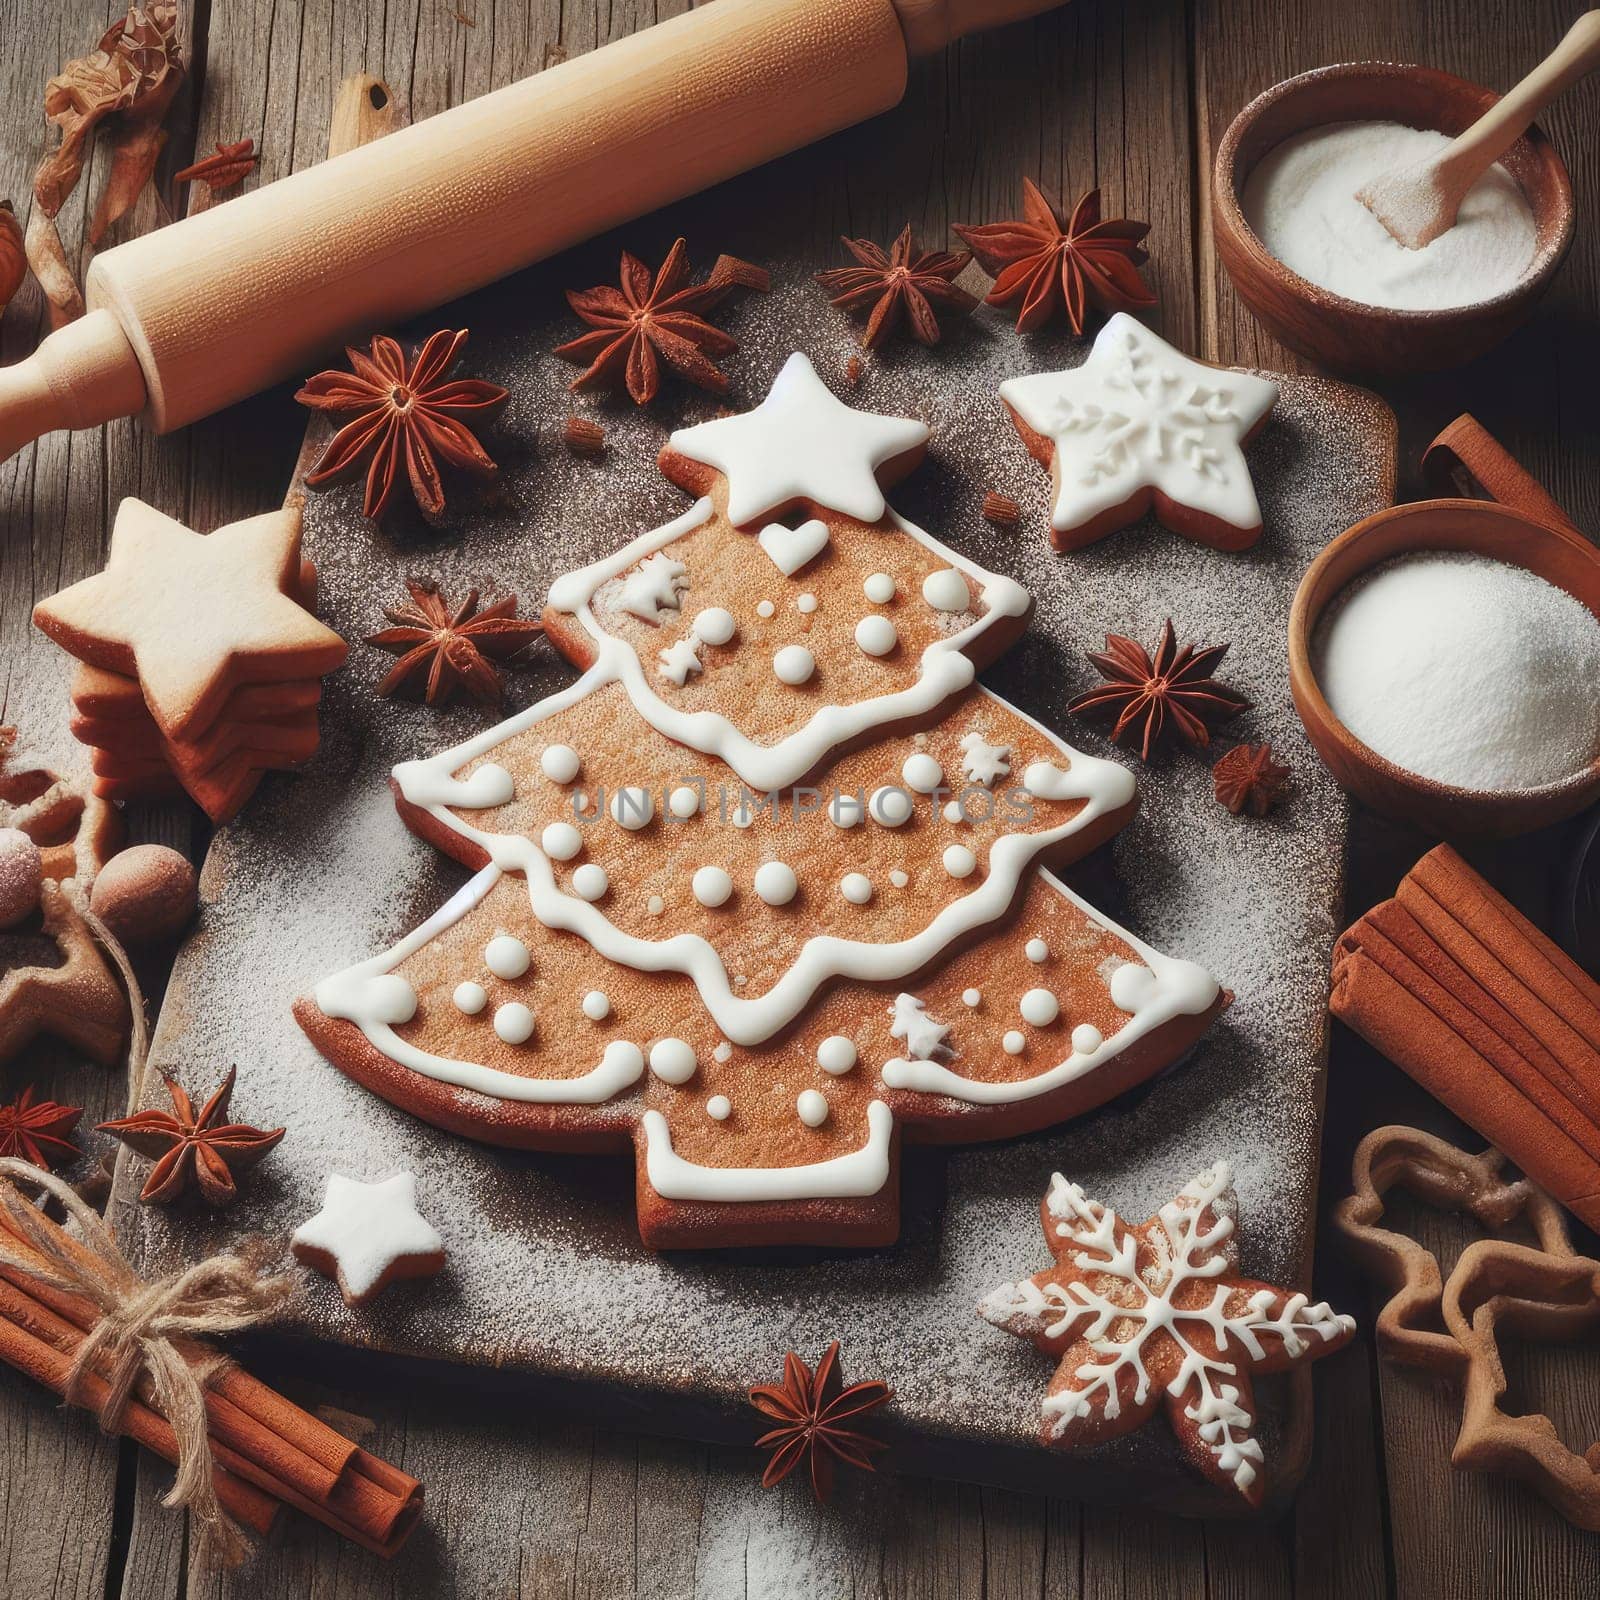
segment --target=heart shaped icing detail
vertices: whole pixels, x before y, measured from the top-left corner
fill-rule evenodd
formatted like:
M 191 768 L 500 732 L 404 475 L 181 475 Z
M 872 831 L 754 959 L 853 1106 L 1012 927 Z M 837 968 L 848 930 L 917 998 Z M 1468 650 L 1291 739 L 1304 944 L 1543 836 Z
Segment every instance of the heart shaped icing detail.
M 758 535 L 758 544 L 784 576 L 792 576 L 818 555 L 829 542 L 830 532 L 827 524 L 819 519 L 813 518 L 792 529 L 779 522 L 768 523 Z

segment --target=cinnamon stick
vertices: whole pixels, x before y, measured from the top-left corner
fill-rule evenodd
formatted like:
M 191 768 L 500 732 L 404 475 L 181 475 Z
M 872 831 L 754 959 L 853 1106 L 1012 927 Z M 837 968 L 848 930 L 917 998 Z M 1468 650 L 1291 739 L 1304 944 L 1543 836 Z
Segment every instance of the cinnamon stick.
M 1448 846 L 1439 846 L 1413 868 L 1392 898 L 1357 921 L 1337 942 L 1330 1009 L 1589 1224 L 1600 1227 L 1600 987 L 1501 897 Z

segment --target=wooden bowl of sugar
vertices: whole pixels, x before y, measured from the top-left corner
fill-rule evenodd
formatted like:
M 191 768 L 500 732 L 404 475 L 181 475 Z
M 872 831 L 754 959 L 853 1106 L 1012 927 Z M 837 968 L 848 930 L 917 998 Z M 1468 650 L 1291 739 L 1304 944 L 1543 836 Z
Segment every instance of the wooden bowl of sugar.
M 1294 702 L 1313 744 L 1343 787 L 1376 811 L 1409 821 L 1445 838 L 1508 837 L 1569 818 L 1600 797 L 1600 551 L 1556 512 L 1535 485 L 1530 501 L 1546 521 L 1513 506 L 1475 499 L 1439 499 L 1399 506 L 1362 520 L 1332 541 L 1309 567 L 1297 591 L 1289 619 L 1290 682 Z
M 1327 66 L 1281 82 L 1245 107 L 1227 130 L 1215 161 L 1212 212 L 1218 253 L 1241 299 L 1280 342 L 1333 369 L 1356 374 L 1404 374 L 1459 365 L 1490 349 L 1524 321 L 1558 269 L 1572 240 L 1574 211 L 1569 173 L 1546 137 L 1533 126 L 1467 196 L 1457 225 L 1422 251 L 1407 251 L 1354 196 L 1366 180 L 1426 155 L 1468 127 L 1498 98 L 1492 91 L 1435 69 L 1384 62 Z

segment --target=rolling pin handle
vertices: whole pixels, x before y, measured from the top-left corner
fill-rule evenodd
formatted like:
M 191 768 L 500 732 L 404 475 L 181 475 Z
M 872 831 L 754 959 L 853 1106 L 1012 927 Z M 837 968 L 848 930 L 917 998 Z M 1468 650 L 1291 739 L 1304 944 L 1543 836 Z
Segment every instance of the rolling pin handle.
M 141 411 L 147 400 L 146 383 L 135 352 L 111 310 L 95 309 L 50 334 L 29 358 L 0 370 L 0 461 L 44 434 L 59 429 L 83 429 Z

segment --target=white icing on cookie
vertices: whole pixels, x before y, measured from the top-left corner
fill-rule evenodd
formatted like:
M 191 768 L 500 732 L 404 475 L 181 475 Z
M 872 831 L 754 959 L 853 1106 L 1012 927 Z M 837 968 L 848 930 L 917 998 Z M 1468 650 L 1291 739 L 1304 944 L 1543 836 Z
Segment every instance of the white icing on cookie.
M 796 599 L 796 610 L 803 615 L 810 615 L 818 609 L 820 603 L 816 595 L 809 592 L 804 592 Z
M 874 821 L 885 827 L 894 828 L 902 826 L 910 820 L 914 812 L 914 801 L 905 789 L 890 784 L 874 791 L 868 803 L 868 811 Z
M 685 784 L 673 788 L 668 795 L 667 804 L 667 811 L 673 817 L 680 820 L 685 820 L 699 814 L 703 803 L 703 787 L 698 784 Z
M 726 1041 L 721 1041 L 714 1048 L 712 1053 L 715 1060 L 720 1063 L 725 1063 L 733 1057 L 733 1046 Z
M 1054 1022 L 1059 1015 L 1059 1003 L 1053 992 L 1040 987 L 1029 989 L 1019 1001 L 1019 1011 L 1024 1021 L 1035 1027 L 1044 1027 Z
M 1026 1038 L 1020 1031 L 1010 1030 L 1005 1033 L 1002 1038 L 1002 1048 L 1008 1055 L 1019 1055 L 1026 1049 Z
M 753 881 L 755 890 L 760 899 L 769 906 L 780 907 L 790 903 L 798 891 L 798 879 L 793 869 L 783 862 L 769 861 L 761 865 L 755 872 Z
M 575 780 L 581 768 L 581 763 L 577 751 L 565 744 L 553 744 L 546 747 L 541 754 L 540 761 L 541 769 L 545 777 L 556 783 L 564 785 Z
M 905 1040 L 906 1053 L 915 1060 L 927 1060 L 939 1053 L 950 1053 L 951 1048 L 948 1043 L 949 1026 L 927 1015 L 924 1001 L 908 992 L 897 995 L 890 1009 L 891 1035 Z
M 592 1021 L 598 1022 L 606 1020 L 611 1015 L 611 1004 L 608 996 L 601 990 L 591 990 L 586 993 L 581 1003 L 581 1008 L 585 1017 Z
M 701 643 L 719 647 L 728 645 L 734 637 L 736 630 L 736 622 L 731 612 L 721 606 L 702 609 L 695 617 L 692 626 L 693 634 Z
M 871 657 L 882 657 L 894 650 L 898 642 L 898 635 L 894 624 L 889 617 L 877 613 L 864 616 L 857 622 L 854 632 L 855 641 L 862 651 Z
M 909 874 L 902 869 L 896 868 L 890 870 L 889 877 L 891 885 L 897 888 L 906 888 L 910 881 Z
M 481 1013 L 487 1004 L 487 991 L 482 985 L 474 981 L 467 980 L 458 984 L 453 993 L 453 1003 L 462 1014 L 472 1016 Z
M 673 451 L 718 469 L 728 480 L 728 520 L 742 526 L 799 500 L 812 501 L 870 524 L 883 516 L 885 506 L 875 473 L 886 463 L 924 445 L 930 432 L 924 423 L 858 411 L 842 403 L 825 386 L 804 354 L 791 354 L 763 403 L 752 411 L 674 431 L 669 442 Z
M 490 972 L 503 979 L 512 980 L 524 976 L 531 964 L 531 954 L 523 942 L 513 936 L 502 934 L 491 939 L 484 950 L 484 961 Z
M 758 616 L 764 619 L 769 619 L 775 615 L 776 607 L 772 601 L 764 599 L 758 602 L 756 608 Z
M 963 991 L 962 998 L 963 1004 L 970 1008 L 975 1008 L 980 1004 L 982 999 L 981 992 L 975 988 L 968 988 Z
M 859 906 L 867 905 L 872 896 L 872 883 L 866 875 L 857 872 L 847 874 L 840 882 L 840 892 L 849 903 Z
M 816 1163 L 765 1168 L 729 1168 L 705 1166 L 689 1162 L 673 1152 L 667 1119 L 658 1111 L 648 1109 L 642 1118 L 646 1139 L 646 1179 L 658 1195 L 668 1199 L 716 1201 L 784 1201 L 800 1199 L 861 1197 L 878 1193 L 887 1181 L 893 1116 L 883 1101 L 873 1100 L 867 1106 L 868 1135 L 865 1144 L 847 1154 Z
M 799 1118 L 807 1127 L 818 1128 L 828 1119 L 829 1107 L 826 1098 L 816 1089 L 807 1089 L 800 1093 L 796 1101 L 796 1112 Z
M 801 686 L 810 680 L 815 670 L 815 662 L 811 652 L 803 646 L 792 644 L 780 649 L 773 657 L 773 669 L 780 682 L 795 687 Z
M 624 786 L 614 792 L 609 803 L 609 814 L 616 824 L 630 831 L 637 831 L 648 825 L 654 816 L 654 796 L 649 789 L 639 786 Z
M 730 1116 L 732 1111 L 731 1101 L 724 1095 L 719 1094 L 711 1097 L 707 1100 L 705 1108 L 708 1116 L 714 1120 L 720 1122 L 727 1120 Z
M 548 825 L 542 830 L 540 842 L 544 853 L 553 860 L 565 862 L 576 856 L 582 849 L 582 836 L 576 825 L 565 822 L 556 822 Z
M 394 1264 L 405 1257 L 441 1257 L 445 1246 L 437 1230 L 422 1217 L 416 1207 L 417 1179 L 411 1172 L 400 1172 L 380 1181 L 362 1182 L 336 1173 L 329 1175 L 320 1210 L 295 1230 L 291 1243 L 333 1258 L 337 1279 L 347 1297 L 358 1302 L 370 1294 Z
M 663 1082 L 676 1086 L 681 1085 L 693 1077 L 697 1069 L 697 1061 L 692 1047 L 681 1039 L 669 1037 L 659 1040 L 651 1046 L 648 1059 L 651 1072 Z
M 830 541 L 829 526 L 820 519 L 811 518 L 792 529 L 780 522 L 768 523 L 757 536 L 758 544 L 785 577 L 791 577 L 819 555 Z
M 659 652 L 658 675 L 683 688 L 690 675 L 700 673 L 703 669 L 699 654 L 699 641 L 692 634 L 680 638 Z
M 587 863 L 575 869 L 571 879 L 572 890 L 581 900 L 592 903 L 604 897 L 609 888 L 609 879 L 605 870 L 595 863 Z
M 895 599 L 897 591 L 896 580 L 889 574 L 880 572 L 869 575 L 864 582 L 863 589 L 866 598 L 874 604 L 889 604 Z
M 435 757 L 432 761 L 405 764 L 415 769 L 405 795 L 412 804 L 429 809 L 453 806 L 471 809 L 488 809 L 508 803 L 514 796 L 514 782 L 507 769 L 495 763 L 484 763 L 463 780 L 453 775 L 455 769 L 465 764 L 464 758 L 442 763 Z
M 858 796 L 841 792 L 835 795 L 829 803 L 828 810 L 829 819 L 837 827 L 844 829 L 852 828 L 860 824 L 865 814 L 865 804 Z
M 1049 947 L 1044 939 L 1036 937 L 1028 940 L 1024 948 L 1025 957 L 1032 963 L 1042 965 L 1049 957 Z
M 977 857 L 971 849 L 964 845 L 954 844 L 945 849 L 942 856 L 942 862 L 946 871 L 951 877 L 959 880 L 967 878 L 977 869 Z
M 636 570 L 623 581 L 617 596 L 617 607 L 647 622 L 658 623 L 661 610 L 678 611 L 681 593 L 689 587 L 685 564 L 658 551 L 644 558 Z
M 498 1007 L 494 1013 L 492 1025 L 495 1033 L 504 1042 L 515 1045 L 523 1044 L 532 1036 L 535 1020 L 534 1015 L 530 1008 L 519 1002 L 509 1002 Z
M 696 900 L 703 906 L 713 909 L 724 906 L 731 896 L 733 888 L 731 876 L 725 869 L 711 864 L 696 869 L 691 880 L 691 890 Z
M 944 770 L 937 759 L 925 752 L 915 752 L 902 765 L 902 778 L 909 789 L 922 794 L 932 794 L 944 781 Z
M 998 779 L 1010 775 L 1010 746 L 990 744 L 981 733 L 974 731 L 963 736 L 959 744 L 962 755 L 963 772 L 968 781 L 991 788 Z
M 1059 531 L 1075 529 L 1151 488 L 1175 503 L 1244 530 L 1260 527 L 1261 511 L 1240 445 L 1271 409 L 1280 391 L 1276 383 L 1244 373 L 1215 369 L 1192 360 L 1128 315 L 1118 312 L 1102 328 L 1086 361 L 1076 369 L 1013 378 L 1000 385 L 1000 396 L 1030 428 L 1054 441 L 1057 453 L 1052 524 Z
M 840 1076 L 852 1070 L 857 1063 L 858 1053 L 853 1040 L 841 1035 L 833 1035 L 824 1039 L 818 1046 L 817 1055 L 818 1065 L 831 1075 Z
M 972 608 L 972 598 L 968 584 L 962 572 L 952 567 L 930 573 L 922 582 L 923 599 L 934 609 L 948 613 L 963 613 Z
M 1074 1054 L 1086 1056 L 1093 1055 L 1103 1044 L 1103 1036 L 1099 1029 L 1092 1024 L 1082 1023 L 1074 1028 L 1071 1035 L 1071 1043 Z

